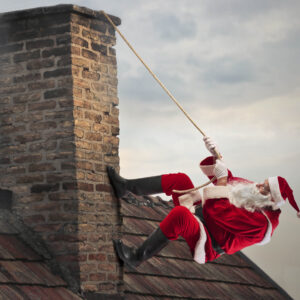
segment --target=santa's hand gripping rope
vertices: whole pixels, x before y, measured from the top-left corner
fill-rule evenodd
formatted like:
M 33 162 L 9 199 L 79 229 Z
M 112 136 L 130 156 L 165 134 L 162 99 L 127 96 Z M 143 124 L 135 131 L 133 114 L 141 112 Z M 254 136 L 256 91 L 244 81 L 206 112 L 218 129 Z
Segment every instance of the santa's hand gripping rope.
M 188 176 L 182 173 L 170 174 L 138 179 L 126 179 L 119 176 L 111 166 L 107 168 L 109 178 L 117 197 L 121 198 L 129 192 L 139 195 L 150 195 L 160 193 L 164 193 L 172 198 L 175 206 L 160 224 L 158 228 L 138 247 L 128 247 L 120 240 L 114 240 L 114 244 L 119 257 L 129 267 L 134 268 L 160 251 L 167 245 L 169 241 L 176 240 L 180 235 L 184 238 L 188 245 L 195 261 L 201 264 L 211 261 L 224 254 L 232 254 L 254 244 L 267 244 L 279 223 L 280 208 L 287 200 L 297 212 L 297 216 L 300 217 L 299 209 L 295 201 L 292 190 L 285 179 L 279 176 L 269 177 L 261 183 L 255 183 L 243 178 L 235 177 L 227 168 L 224 162 L 215 156 L 219 152 L 215 143 L 211 138 L 204 136 L 204 141 L 207 149 L 211 152 L 212 156 L 206 158 L 200 162 L 200 168 L 211 180 L 214 176 L 213 186 L 208 186 L 203 189 L 202 195 L 198 190 L 179 194 L 176 190 L 186 190 L 193 189 L 194 185 Z

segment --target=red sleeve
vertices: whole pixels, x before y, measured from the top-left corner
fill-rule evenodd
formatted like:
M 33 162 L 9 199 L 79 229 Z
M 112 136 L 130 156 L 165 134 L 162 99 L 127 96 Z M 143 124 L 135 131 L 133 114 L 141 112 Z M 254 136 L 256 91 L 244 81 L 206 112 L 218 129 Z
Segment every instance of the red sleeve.
M 214 171 L 215 163 L 215 159 L 213 156 L 209 156 L 200 162 L 200 168 L 205 175 L 211 180 L 214 176 L 213 169 Z M 232 178 L 233 178 L 232 174 L 230 170 L 228 170 L 228 181 Z M 217 182 L 217 180 L 215 180 L 214 179 L 213 184 L 216 184 Z

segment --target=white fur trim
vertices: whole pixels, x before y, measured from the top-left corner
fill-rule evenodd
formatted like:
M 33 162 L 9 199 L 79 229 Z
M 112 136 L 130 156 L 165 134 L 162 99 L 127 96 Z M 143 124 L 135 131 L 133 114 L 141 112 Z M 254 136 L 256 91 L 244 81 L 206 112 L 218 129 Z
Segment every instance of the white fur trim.
M 194 259 L 197 263 L 201 264 L 205 264 L 206 256 L 205 248 L 205 244 L 207 239 L 206 231 L 205 231 L 203 223 L 201 222 L 199 218 L 195 216 L 195 217 L 199 223 L 200 227 L 200 236 L 195 247 L 194 255 Z
M 200 163 L 200 168 L 205 175 L 208 176 L 214 176 L 214 172 L 215 164 L 211 165 L 201 165 Z
M 207 199 L 227 198 L 229 198 L 230 186 L 208 186 L 210 187 L 205 187 L 203 190 L 203 206 Z
M 273 209 L 277 209 L 285 203 L 284 199 L 282 197 L 280 190 L 278 179 L 278 177 L 269 177 L 268 180 L 270 188 L 271 195 L 273 199 L 275 202 L 274 206 L 273 204 Z
M 264 245 L 270 242 L 271 238 L 272 228 L 272 224 L 268 217 L 265 213 L 265 212 L 262 211 L 262 212 L 267 219 L 268 221 L 268 227 L 264 237 L 261 242 L 260 242 L 255 245 Z
M 202 200 L 201 193 L 197 190 L 196 190 L 183 195 L 178 198 L 180 205 L 183 206 L 187 207 L 192 213 L 195 213 L 195 210 L 194 203 L 198 201 Z

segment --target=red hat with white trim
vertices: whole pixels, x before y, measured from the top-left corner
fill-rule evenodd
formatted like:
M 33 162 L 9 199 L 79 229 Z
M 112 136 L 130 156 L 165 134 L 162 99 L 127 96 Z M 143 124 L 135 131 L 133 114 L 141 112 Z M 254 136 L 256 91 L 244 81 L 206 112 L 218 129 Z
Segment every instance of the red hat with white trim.
M 274 208 L 277 209 L 285 203 L 286 198 L 288 198 L 288 200 L 291 205 L 297 212 L 297 215 L 300 219 L 300 211 L 298 206 L 294 198 L 292 189 L 290 187 L 287 182 L 283 177 L 277 176 L 276 177 L 272 177 L 268 178 L 270 188 L 271 196 L 275 203 Z

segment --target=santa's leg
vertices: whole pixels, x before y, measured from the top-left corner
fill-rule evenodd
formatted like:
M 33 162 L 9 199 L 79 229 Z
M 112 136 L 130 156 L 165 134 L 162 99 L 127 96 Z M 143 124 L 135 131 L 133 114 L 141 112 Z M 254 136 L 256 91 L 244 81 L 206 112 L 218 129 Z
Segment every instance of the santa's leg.
M 178 198 L 184 194 L 173 193 L 173 190 L 185 190 L 189 189 L 194 188 L 194 186 L 190 178 L 186 174 L 182 173 L 176 173 L 174 174 L 168 174 L 162 175 L 162 181 L 161 179 L 162 184 L 162 188 L 164 193 L 169 196 L 172 196 L 174 206 L 176 206 L 180 205 L 179 200 Z
M 130 247 L 126 246 L 121 240 L 114 240 L 114 245 L 120 259 L 128 266 L 133 269 L 138 266 L 144 261 L 150 258 L 159 252 L 168 244 L 169 240 L 163 233 L 159 226 L 138 248 Z
M 161 230 L 166 237 L 170 240 L 176 240 L 180 235 L 184 238 L 188 245 L 191 251 L 192 255 L 194 255 L 194 251 L 197 243 L 200 237 L 200 227 L 199 223 L 192 213 L 186 207 L 182 206 L 177 206 L 170 211 L 170 212 L 160 224 Z
M 107 168 L 107 172 L 115 193 L 118 198 L 123 197 L 129 191 L 137 195 L 148 195 L 161 193 L 163 192 L 161 182 L 161 176 L 156 176 L 143 178 L 133 179 L 126 179 L 120 176 L 116 173 L 115 169 L 109 166 Z
M 146 260 L 158 253 L 167 245 L 169 240 L 176 240 L 180 235 L 184 238 L 188 244 L 193 254 L 197 242 L 200 236 L 200 227 L 198 222 L 189 210 L 186 207 L 178 206 L 173 208 L 166 218 L 161 222 L 159 227 L 137 248 L 125 246 L 121 240 L 114 240 L 114 244 L 119 257 L 128 266 L 132 268 L 136 267 Z

